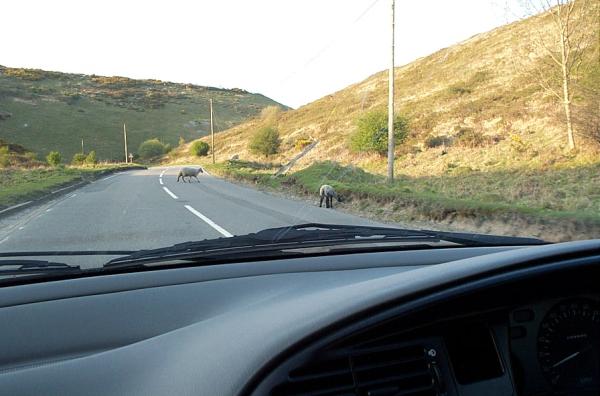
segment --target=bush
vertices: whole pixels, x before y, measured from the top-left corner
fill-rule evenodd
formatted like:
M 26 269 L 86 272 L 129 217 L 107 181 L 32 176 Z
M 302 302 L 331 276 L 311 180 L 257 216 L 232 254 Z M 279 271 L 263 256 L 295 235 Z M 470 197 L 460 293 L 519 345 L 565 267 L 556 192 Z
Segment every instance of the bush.
M 459 146 L 469 148 L 474 148 L 486 146 L 490 143 L 490 139 L 485 136 L 481 133 L 476 131 L 471 128 L 461 128 L 456 135 L 455 143 Z
M 93 150 L 91 151 L 90 151 L 85 159 L 85 163 L 90 165 L 94 165 L 97 164 L 97 160 L 95 151 Z
M 357 120 L 357 131 L 351 136 L 350 147 L 353 151 L 360 152 L 375 152 L 381 155 L 387 154 L 388 144 L 388 116 L 386 110 L 376 110 L 365 114 Z M 406 139 L 408 132 L 408 120 L 400 115 L 396 115 L 394 122 L 394 136 L 396 144 L 400 144 Z
M 448 136 L 444 135 L 436 136 L 430 135 L 425 139 L 424 143 L 425 147 L 430 148 L 432 148 L 442 146 L 447 146 L 451 145 L 452 141 L 452 139 Z
M 178 145 L 178 146 L 182 146 L 186 143 L 184 138 L 180 136 L 179 138 Z
M 190 154 L 197 156 L 206 156 L 208 153 L 210 148 L 209 144 L 203 141 L 198 140 L 198 141 L 193 142 L 190 147 Z
M 249 145 L 249 150 L 255 154 L 261 154 L 267 157 L 278 152 L 281 143 L 280 136 L 278 131 L 275 127 L 270 126 L 264 127 L 258 130 L 251 139 Z
M 0 147 L 0 167 L 7 167 L 10 165 L 9 152 L 8 146 L 2 146 L 4 147 Z
M 295 149 L 298 150 L 302 150 L 306 147 L 313 143 L 314 142 L 310 139 L 306 138 L 297 138 L 294 144 Z
M 167 151 L 165 150 L 166 146 L 157 139 L 155 137 L 154 139 L 150 139 L 143 142 L 138 149 L 138 153 L 140 157 L 144 159 L 148 159 L 156 157 L 163 155 Z
M 52 166 L 56 167 L 60 165 L 62 159 L 60 153 L 57 151 L 51 151 L 46 157 L 47 163 Z
M 86 159 L 86 158 L 85 154 L 81 153 L 75 153 L 73 157 L 71 163 L 74 165 L 82 165 Z

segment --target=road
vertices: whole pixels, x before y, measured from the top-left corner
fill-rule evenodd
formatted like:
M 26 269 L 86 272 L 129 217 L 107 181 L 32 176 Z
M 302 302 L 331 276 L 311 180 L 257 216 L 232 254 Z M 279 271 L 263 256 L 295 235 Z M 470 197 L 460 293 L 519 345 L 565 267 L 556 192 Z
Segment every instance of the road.
M 234 184 L 206 174 L 199 176 L 200 182 L 184 183 L 176 182 L 179 167 L 159 167 L 146 170 L 130 171 L 116 174 L 94 182 L 51 202 L 25 210 L 0 220 L 0 252 L 43 250 L 132 250 L 162 247 L 185 241 L 246 234 L 267 228 L 312 222 L 343 224 L 378 224 L 365 219 L 329 209 L 320 208 L 315 204 L 278 197 L 249 188 Z M 91 266 L 101 264 L 106 259 L 78 258 Z

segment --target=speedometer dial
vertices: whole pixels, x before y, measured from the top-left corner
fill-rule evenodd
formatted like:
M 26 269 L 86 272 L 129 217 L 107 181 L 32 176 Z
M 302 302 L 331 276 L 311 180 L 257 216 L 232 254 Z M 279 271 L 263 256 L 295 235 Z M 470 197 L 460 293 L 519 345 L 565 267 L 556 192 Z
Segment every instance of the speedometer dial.
M 537 343 L 539 364 L 544 375 L 554 389 L 569 390 L 598 389 L 600 385 L 600 303 L 587 299 L 573 299 L 564 301 L 556 305 L 549 311 L 540 324 Z

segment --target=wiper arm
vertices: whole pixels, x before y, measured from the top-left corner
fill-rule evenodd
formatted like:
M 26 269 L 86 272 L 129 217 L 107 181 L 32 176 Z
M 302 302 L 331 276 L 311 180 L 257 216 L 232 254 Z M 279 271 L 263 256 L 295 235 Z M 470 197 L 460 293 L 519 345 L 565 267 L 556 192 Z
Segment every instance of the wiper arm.
M 373 241 L 393 241 L 412 242 L 419 244 L 440 242 L 437 237 L 425 234 L 418 231 L 393 228 L 357 226 L 335 225 L 316 223 L 298 225 L 266 229 L 255 233 L 235 237 L 181 243 L 168 247 L 150 250 L 142 250 L 128 256 L 113 259 L 104 265 L 105 268 L 115 268 L 169 259 L 184 260 L 195 260 L 226 256 L 231 257 L 236 255 L 254 257 L 262 256 L 267 257 L 278 251 L 280 256 L 285 248 L 316 247 L 331 244 L 348 244 L 365 243 Z
M 0 276 L 7 275 L 21 275 L 34 274 L 62 272 L 80 272 L 81 270 L 80 266 L 75 266 L 62 263 L 40 260 L 0 260 Z M 14 268 L 5 269 L 2 267 L 12 267 Z
M 267 229 L 246 235 L 183 243 L 163 248 L 139 251 L 128 256 L 116 258 L 105 264 L 104 268 L 122 268 L 169 260 L 213 260 L 217 257 L 234 258 L 269 257 L 287 254 L 293 249 L 334 245 L 352 245 L 370 243 L 402 243 L 404 249 L 414 248 L 420 246 L 444 243 L 452 245 L 472 246 L 522 245 L 541 244 L 546 242 L 537 239 L 529 238 L 505 237 L 489 235 L 403 229 L 399 228 L 308 223 L 299 225 Z

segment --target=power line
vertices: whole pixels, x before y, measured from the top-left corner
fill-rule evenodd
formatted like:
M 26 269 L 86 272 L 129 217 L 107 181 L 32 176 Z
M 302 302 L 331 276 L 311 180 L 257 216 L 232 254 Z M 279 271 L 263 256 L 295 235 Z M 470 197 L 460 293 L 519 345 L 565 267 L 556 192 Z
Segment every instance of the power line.
M 331 39 L 326 45 L 322 47 L 298 69 L 290 74 L 280 81 L 280 84 L 284 84 L 302 71 L 303 71 L 312 63 L 323 55 L 327 50 L 331 48 L 336 41 L 342 36 L 346 34 L 347 30 L 348 30 L 356 24 L 364 17 L 368 14 L 368 12 L 381 0 L 373 0 L 352 22 L 352 23 L 345 28 Z

